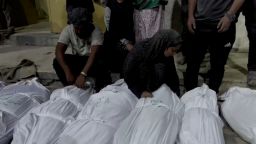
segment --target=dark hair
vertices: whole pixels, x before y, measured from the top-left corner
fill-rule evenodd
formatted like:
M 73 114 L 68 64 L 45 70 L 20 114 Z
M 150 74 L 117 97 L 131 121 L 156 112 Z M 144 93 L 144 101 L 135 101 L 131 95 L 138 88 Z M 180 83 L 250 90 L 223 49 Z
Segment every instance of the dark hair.
M 86 9 L 84 8 L 83 8 L 80 7 L 72 9 L 72 10 L 69 16 L 70 20 L 70 23 L 74 25 L 74 27 L 78 27 L 80 31 L 80 33 L 76 33 L 80 38 L 87 39 L 91 36 L 91 34 L 95 28 L 92 21 L 92 13 Z
M 69 17 L 70 23 L 74 25 L 75 26 L 79 27 L 85 24 L 86 23 L 92 23 L 92 13 L 87 10 L 87 9 L 80 7 L 72 9 L 70 13 L 69 12 Z

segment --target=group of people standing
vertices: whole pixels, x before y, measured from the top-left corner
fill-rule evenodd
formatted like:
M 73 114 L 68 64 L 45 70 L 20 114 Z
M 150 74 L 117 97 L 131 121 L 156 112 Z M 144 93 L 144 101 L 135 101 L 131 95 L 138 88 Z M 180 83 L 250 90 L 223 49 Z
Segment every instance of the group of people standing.
M 186 18 L 189 35 L 182 40 L 182 36 L 175 31 L 164 27 L 164 15 L 165 5 L 169 2 L 164 0 L 106 0 L 105 15 L 104 19 L 106 27 L 106 31 L 103 35 L 93 23 L 92 16 L 94 9 L 93 4 L 91 0 L 67 0 L 68 26 L 63 29 L 56 47 L 56 57 L 53 64 L 57 74 L 64 85 L 74 84 L 79 87 L 83 88 L 88 76 L 94 77 L 96 82 L 96 90 L 99 90 L 111 82 L 110 72 L 120 73 L 120 77 L 124 79 L 133 93 L 140 97 L 145 97 L 152 96 L 151 93 L 165 83 L 178 95 L 180 94 L 179 83 L 179 79 L 176 70 L 173 56 L 188 39 L 191 44 L 186 44 L 187 70 L 185 80 L 185 85 L 187 91 L 197 87 L 199 67 L 208 48 L 211 55 L 211 65 L 209 86 L 217 92 L 221 84 L 228 55 L 233 45 L 235 38 L 235 22 L 245 0 L 188 0 L 188 20 Z M 72 54 L 65 53 L 69 45 L 72 47 Z M 252 8 L 255 12 L 256 7 Z M 255 45 L 253 48 L 255 52 Z
M 198 81 L 197 79 L 200 66 L 206 52 L 210 52 L 210 62 L 211 68 L 208 74 L 209 76 L 209 87 L 218 93 L 222 81 L 228 56 L 232 48 L 235 41 L 236 35 L 236 24 L 239 15 L 242 10 L 245 16 L 246 22 L 246 26 L 250 43 L 249 45 L 248 68 L 248 77 L 247 82 L 249 86 L 256 87 L 256 77 L 255 73 L 256 59 L 255 31 L 256 21 L 256 1 L 254 0 L 188 0 L 187 7 L 188 5 L 187 18 L 186 20 L 187 24 L 187 29 L 188 33 L 185 38 L 187 43 L 185 50 L 187 61 L 187 68 L 185 80 L 185 84 L 186 90 L 190 90 L 196 87 Z M 182 1 L 186 4 L 186 0 Z

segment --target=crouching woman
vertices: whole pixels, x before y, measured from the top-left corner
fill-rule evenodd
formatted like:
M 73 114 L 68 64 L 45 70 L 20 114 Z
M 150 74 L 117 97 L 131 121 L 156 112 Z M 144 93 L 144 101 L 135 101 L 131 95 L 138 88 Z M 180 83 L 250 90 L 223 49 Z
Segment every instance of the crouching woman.
M 168 85 L 171 89 L 174 92 L 178 95 L 180 94 L 179 83 L 179 79 L 177 74 L 173 56 L 178 50 L 181 43 L 181 37 L 176 31 L 172 30 L 162 30 L 157 32 L 153 37 L 145 40 L 136 44 L 135 44 L 134 48 L 128 55 L 124 63 L 124 78 L 130 90 L 138 97 L 152 97 L 152 92 L 159 88 L 164 83 Z

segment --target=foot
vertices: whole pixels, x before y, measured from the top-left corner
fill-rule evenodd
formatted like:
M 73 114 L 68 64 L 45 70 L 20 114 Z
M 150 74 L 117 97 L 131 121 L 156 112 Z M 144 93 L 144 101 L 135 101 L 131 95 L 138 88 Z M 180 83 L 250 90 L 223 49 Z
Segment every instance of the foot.
M 249 87 L 256 87 L 256 71 L 249 71 L 247 77 L 247 83 Z

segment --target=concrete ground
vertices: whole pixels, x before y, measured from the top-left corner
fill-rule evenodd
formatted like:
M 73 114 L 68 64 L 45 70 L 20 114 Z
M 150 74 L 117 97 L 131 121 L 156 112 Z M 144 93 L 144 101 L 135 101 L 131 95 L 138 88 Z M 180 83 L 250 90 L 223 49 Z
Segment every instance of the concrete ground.
M 50 33 L 48 29 L 48 23 L 43 22 L 33 26 L 25 27 L 19 30 L 16 34 L 12 36 L 10 40 L 6 41 L 5 44 L 0 45 L 0 68 L 7 67 L 13 67 L 17 65 L 22 59 L 28 59 L 34 62 L 37 66 L 38 77 L 42 80 L 42 83 L 52 90 L 61 87 L 61 85 L 54 71 L 52 66 L 52 62 L 54 55 L 55 45 L 57 41 L 58 35 Z M 229 57 L 228 63 L 227 63 L 225 75 L 223 81 L 220 92 L 222 93 L 229 89 L 232 86 L 239 86 L 246 87 L 247 71 L 246 67 L 247 65 L 247 52 L 232 52 Z M 242 140 L 227 126 L 225 126 L 224 131 L 225 139 L 227 144 L 247 144 Z M 185 65 L 177 65 L 177 69 L 179 74 L 181 85 L 183 85 L 183 74 L 185 71 Z M 207 65 L 203 71 L 207 71 L 208 68 Z M 202 78 L 200 78 L 201 84 L 202 82 Z

